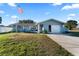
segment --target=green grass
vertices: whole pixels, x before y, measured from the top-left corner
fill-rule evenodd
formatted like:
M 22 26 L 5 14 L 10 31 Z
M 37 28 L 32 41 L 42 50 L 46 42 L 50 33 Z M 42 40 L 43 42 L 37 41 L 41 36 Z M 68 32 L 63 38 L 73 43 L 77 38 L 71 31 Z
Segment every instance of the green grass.
M 45 35 L 41 34 L 33 34 L 19 33 L 12 33 L 8 34 L 1 34 L 0 37 L 0 55 L 3 56 L 71 56 L 72 54 L 67 51 L 55 42 L 49 38 Z

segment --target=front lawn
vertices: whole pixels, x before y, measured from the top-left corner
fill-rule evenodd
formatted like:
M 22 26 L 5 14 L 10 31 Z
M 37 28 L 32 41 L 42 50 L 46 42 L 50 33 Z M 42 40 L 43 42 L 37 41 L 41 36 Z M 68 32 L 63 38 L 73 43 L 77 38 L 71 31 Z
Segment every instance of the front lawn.
M 1 34 L 0 37 L 0 55 L 3 56 L 48 56 L 46 55 L 51 56 L 71 56 L 72 54 L 67 51 L 55 42 L 49 38 L 45 35 L 41 34 L 33 34 L 19 33 L 11 33 L 9 34 Z

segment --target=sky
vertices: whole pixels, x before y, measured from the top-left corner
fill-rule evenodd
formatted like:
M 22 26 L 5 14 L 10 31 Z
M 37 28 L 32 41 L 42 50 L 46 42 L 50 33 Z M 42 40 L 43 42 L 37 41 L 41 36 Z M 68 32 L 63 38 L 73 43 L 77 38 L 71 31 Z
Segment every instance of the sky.
M 67 22 L 69 20 L 75 20 L 79 22 L 79 3 L 0 3 L 0 17 L 2 17 L 2 23 L 0 24 L 5 25 L 7 25 L 15 23 L 19 21 L 20 20 L 25 20 L 30 19 L 35 21 L 36 22 L 40 22 L 50 19 L 55 19 L 63 22 Z M 20 14 L 18 11 L 18 7 L 19 5 L 21 9 L 22 7 L 23 13 Z

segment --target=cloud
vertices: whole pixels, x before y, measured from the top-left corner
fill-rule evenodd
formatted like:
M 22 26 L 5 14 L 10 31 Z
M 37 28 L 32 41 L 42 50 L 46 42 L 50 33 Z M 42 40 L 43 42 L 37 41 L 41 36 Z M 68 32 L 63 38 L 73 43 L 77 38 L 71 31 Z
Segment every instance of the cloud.
M 78 15 L 74 13 L 72 13 L 68 15 L 67 20 L 71 20 L 76 18 L 75 17 Z
M 45 12 L 45 15 L 49 15 L 51 13 L 49 12 Z
M 9 6 L 16 7 L 16 4 L 14 3 L 8 3 Z
M 49 5 L 54 6 L 59 6 L 63 4 L 64 3 L 49 3 Z
M 67 20 L 69 20 L 74 19 L 72 17 L 68 17 Z
M 55 6 L 64 4 L 62 3 L 53 3 L 52 5 Z
M 62 8 L 62 10 L 66 10 L 75 9 L 79 9 L 79 3 L 74 3 L 76 4 L 66 5 Z
M 8 16 L 10 15 L 6 15 L 4 16 Z
M 76 16 L 76 14 L 70 14 L 67 16 L 71 17 Z
M 0 10 L 0 14 L 4 14 L 5 12 L 2 10 Z
M 15 15 L 14 15 L 10 17 L 13 19 L 15 19 L 19 17 Z

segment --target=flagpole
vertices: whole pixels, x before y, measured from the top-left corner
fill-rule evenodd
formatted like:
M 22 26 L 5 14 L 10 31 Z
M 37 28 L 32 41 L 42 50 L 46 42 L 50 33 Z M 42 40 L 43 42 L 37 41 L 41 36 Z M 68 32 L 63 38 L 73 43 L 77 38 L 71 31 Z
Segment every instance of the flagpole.
M 19 5 L 18 8 L 19 15 L 20 19 L 22 14 L 23 14 L 23 10 Z M 24 27 L 23 25 L 23 29 L 24 31 Z

